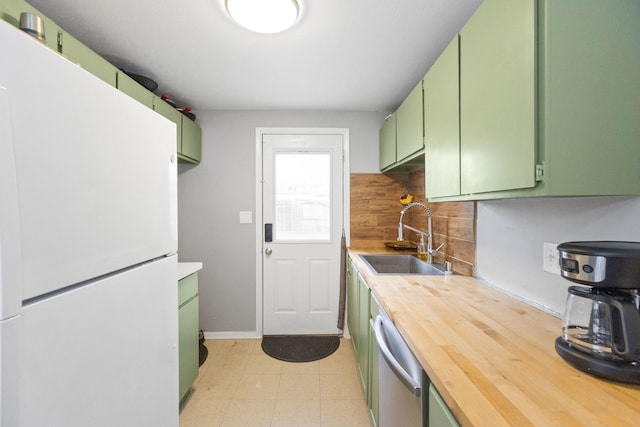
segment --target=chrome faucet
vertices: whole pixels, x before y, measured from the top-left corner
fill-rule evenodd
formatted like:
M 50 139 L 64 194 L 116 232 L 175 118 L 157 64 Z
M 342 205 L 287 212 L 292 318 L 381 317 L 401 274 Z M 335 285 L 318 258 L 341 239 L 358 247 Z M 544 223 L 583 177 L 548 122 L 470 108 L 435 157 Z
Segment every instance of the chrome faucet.
M 432 263 L 433 261 L 433 255 L 437 253 L 444 245 L 444 243 L 434 250 L 432 247 L 432 212 L 427 206 L 419 202 L 414 202 L 407 205 L 401 210 L 398 231 L 398 241 L 403 241 L 403 229 L 406 228 L 418 233 L 422 236 L 427 236 L 427 253 L 428 255 L 427 262 Z M 413 207 L 418 207 L 427 213 L 428 219 L 428 231 L 426 232 L 407 225 L 403 225 L 403 217 L 406 212 Z

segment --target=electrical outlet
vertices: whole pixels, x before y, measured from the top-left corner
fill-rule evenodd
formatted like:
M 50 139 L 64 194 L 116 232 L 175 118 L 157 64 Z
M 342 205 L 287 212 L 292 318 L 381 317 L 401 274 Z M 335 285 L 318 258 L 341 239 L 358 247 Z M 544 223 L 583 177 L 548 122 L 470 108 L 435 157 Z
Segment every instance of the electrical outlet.
M 549 243 L 545 242 L 543 246 L 543 269 L 548 272 L 555 274 L 560 275 L 559 254 L 557 248 L 558 245 L 554 243 Z

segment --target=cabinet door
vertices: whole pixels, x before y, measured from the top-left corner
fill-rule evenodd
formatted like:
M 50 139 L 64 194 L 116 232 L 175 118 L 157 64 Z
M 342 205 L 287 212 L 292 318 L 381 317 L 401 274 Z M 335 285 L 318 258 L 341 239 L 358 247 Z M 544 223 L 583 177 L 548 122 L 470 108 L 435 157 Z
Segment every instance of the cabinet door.
M 426 197 L 456 196 L 460 194 L 460 133 L 459 104 L 459 40 L 457 35 L 434 64 L 424 78 L 424 113 Z
M 354 351 L 357 355 L 358 343 L 358 339 L 357 335 L 358 327 L 358 303 L 357 270 L 350 258 L 348 261 L 347 286 L 347 323 Z
M 161 99 L 160 97 L 154 96 L 154 110 L 166 118 L 170 120 L 176 124 L 176 150 L 178 153 L 181 152 L 182 144 L 182 120 L 183 114 L 173 107 Z
M 461 193 L 466 194 L 534 187 L 535 183 L 535 149 L 536 145 L 535 110 L 535 0 L 485 0 L 460 32 L 461 162 Z
M 375 336 L 374 324 L 375 318 L 379 312 L 378 304 L 372 294 L 370 294 L 369 344 L 369 375 L 368 386 L 369 384 L 368 404 L 370 413 L 370 417 L 373 422 L 374 427 L 378 426 L 379 412 L 379 371 L 378 348 Z
M 432 383 L 429 387 L 428 426 L 449 427 L 459 427 L 459 424 L 438 392 Z
M 60 37 L 60 50 L 63 55 L 73 62 L 78 63 L 81 67 L 97 77 L 115 87 L 116 83 L 117 68 L 78 40 L 70 34 L 66 32 L 61 32 Z
M 540 104 L 545 106 L 540 118 L 545 126 L 544 136 L 545 142 L 545 181 L 549 183 L 547 195 L 611 195 L 636 194 L 640 193 L 640 174 L 638 170 L 640 155 L 640 34 L 640 1 L 610 0 L 605 3 L 598 0 L 542 1 L 541 26 L 539 41 L 543 50 L 544 71 L 539 74 Z
M 140 102 L 144 105 L 150 108 L 153 108 L 153 101 L 154 97 L 153 93 L 148 90 L 121 70 L 117 71 L 117 88 L 121 91 Z
M 197 292 L 197 274 L 192 274 L 179 281 L 178 287 L 179 299 L 178 324 L 179 336 L 179 400 L 183 399 L 198 375 L 199 363 L 199 300 Z
M 182 144 L 180 152 L 182 158 L 191 162 L 199 163 L 201 159 L 201 129 L 199 125 L 187 117 L 182 114 Z
M 380 170 L 382 170 L 396 162 L 396 114 L 394 113 L 385 119 L 385 122 L 380 130 L 379 141 L 379 162 Z
M 359 295 L 358 322 L 358 352 L 357 357 L 360 374 L 366 396 L 368 392 L 368 366 L 369 356 L 368 352 L 369 346 L 369 295 L 370 291 L 366 283 L 360 274 L 358 272 L 358 291 Z
M 423 103 L 422 80 L 421 80 L 399 107 L 396 113 L 396 124 L 397 144 L 396 153 L 397 161 L 401 161 L 412 154 L 424 148 L 423 117 Z

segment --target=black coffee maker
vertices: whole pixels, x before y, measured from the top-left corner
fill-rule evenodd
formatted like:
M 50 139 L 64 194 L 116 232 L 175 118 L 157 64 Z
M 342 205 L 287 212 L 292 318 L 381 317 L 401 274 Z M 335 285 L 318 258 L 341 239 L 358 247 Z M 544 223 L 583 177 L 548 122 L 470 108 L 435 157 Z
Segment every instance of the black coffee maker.
M 584 241 L 559 244 L 561 275 L 568 280 L 587 286 L 570 286 L 564 317 L 562 336 L 557 338 L 555 345 L 556 350 L 561 357 L 578 369 L 597 376 L 615 381 L 640 384 L 640 242 L 596 241 Z

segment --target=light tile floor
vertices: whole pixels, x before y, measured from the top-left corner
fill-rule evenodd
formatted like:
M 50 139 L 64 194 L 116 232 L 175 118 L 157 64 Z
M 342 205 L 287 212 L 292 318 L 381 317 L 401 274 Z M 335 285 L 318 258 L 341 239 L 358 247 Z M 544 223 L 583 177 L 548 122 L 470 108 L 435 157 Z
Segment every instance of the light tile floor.
M 241 340 L 207 340 L 205 344 L 209 352 L 207 360 L 200 368 L 199 375 L 181 409 L 180 427 L 257 427 L 261 426 L 280 427 L 288 426 L 303 427 L 311 426 L 326 427 L 371 427 L 367 407 L 360 382 L 354 355 L 350 340 L 342 338 L 337 351 L 325 359 L 306 363 L 290 363 L 274 359 L 262 352 L 260 339 L 245 339 Z

